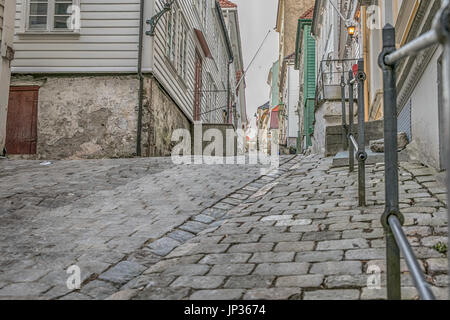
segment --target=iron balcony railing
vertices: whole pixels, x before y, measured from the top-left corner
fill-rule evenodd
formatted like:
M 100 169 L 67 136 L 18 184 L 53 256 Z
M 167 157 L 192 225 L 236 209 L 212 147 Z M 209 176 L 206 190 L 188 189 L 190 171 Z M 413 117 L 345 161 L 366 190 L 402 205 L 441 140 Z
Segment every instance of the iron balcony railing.
M 367 154 L 365 150 L 365 124 L 364 87 L 366 78 L 366 74 L 364 72 L 364 60 L 360 59 L 361 60 L 347 60 L 350 61 L 357 61 L 356 79 L 354 76 L 354 72 L 353 65 L 348 72 L 347 81 L 344 73 L 342 73 L 340 83 L 342 107 L 342 141 L 344 150 L 349 150 L 349 168 L 350 172 L 354 172 L 354 160 L 357 159 L 358 163 L 358 190 L 359 206 L 366 206 L 365 170 L 365 165 L 367 158 Z M 354 122 L 354 91 L 355 84 L 357 84 L 358 100 L 358 134 L 356 139 L 355 137 Z M 346 104 L 346 88 L 348 85 L 348 100 L 349 108 L 348 123 L 347 125 Z
M 315 97 L 316 105 L 320 105 L 324 101 L 328 101 L 332 100 L 339 101 L 341 98 L 341 77 L 347 78 L 347 70 L 349 70 L 357 63 L 358 59 L 330 59 L 328 60 L 324 60 L 320 62 L 317 78 L 316 94 Z
M 385 211 L 381 219 L 386 235 L 387 292 L 388 299 L 397 300 L 401 299 L 400 251 L 402 253 L 421 299 L 434 301 L 435 297 L 420 267 L 417 259 L 402 229 L 404 218 L 399 209 L 399 190 L 397 136 L 397 103 L 396 80 L 396 67 L 398 62 L 403 59 L 412 56 L 429 47 L 439 43 L 444 47 L 443 78 L 443 102 L 446 115 L 445 120 L 449 120 L 450 108 L 450 0 L 443 0 L 441 8 L 434 20 L 431 30 L 399 49 L 396 49 L 395 28 L 388 24 L 383 29 L 383 50 L 379 57 L 379 64 L 383 71 L 385 161 L 385 196 L 386 200 Z M 450 149 L 447 142 L 447 165 L 450 169 Z M 446 130 L 446 139 L 450 142 L 450 130 Z M 446 183 L 450 183 L 449 177 Z M 446 186 L 450 191 L 450 185 Z

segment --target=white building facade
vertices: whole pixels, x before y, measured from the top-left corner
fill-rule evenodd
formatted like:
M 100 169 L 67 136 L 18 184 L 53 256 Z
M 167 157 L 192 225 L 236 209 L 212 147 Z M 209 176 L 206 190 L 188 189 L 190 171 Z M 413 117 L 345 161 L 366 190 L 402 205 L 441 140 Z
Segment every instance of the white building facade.
M 232 72 L 234 57 L 229 35 L 219 2 L 214 0 L 174 0 L 169 10 L 164 10 L 164 1 L 129 0 L 101 2 L 93 2 L 88 0 L 48 1 L 19 0 L 17 4 L 15 45 L 18 52 L 12 68 L 13 75 L 12 88 L 14 99 L 21 99 L 21 94 L 28 89 L 37 97 L 38 103 L 33 112 L 37 114 L 36 122 L 27 125 L 36 127 L 35 156 L 42 158 L 84 158 L 170 155 L 171 150 L 176 142 L 171 141 L 173 131 L 182 128 L 190 130 L 194 121 L 200 121 L 204 123 L 227 124 L 231 121 L 232 106 L 237 96 L 232 94 L 232 84 L 236 82 L 236 73 Z M 147 23 L 153 16 L 156 23 L 153 34 L 146 34 L 152 27 Z

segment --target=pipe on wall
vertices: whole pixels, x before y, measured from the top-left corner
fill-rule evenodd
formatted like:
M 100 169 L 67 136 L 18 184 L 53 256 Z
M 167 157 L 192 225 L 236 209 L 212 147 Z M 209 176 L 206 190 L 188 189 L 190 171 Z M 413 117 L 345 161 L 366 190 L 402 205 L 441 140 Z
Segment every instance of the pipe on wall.
M 144 31 L 143 33 L 144 19 L 144 0 L 140 0 L 140 20 L 139 24 L 140 26 L 139 35 L 139 39 L 138 60 L 137 73 L 139 81 L 138 102 L 138 116 L 136 144 L 136 156 L 141 157 L 142 155 L 142 126 L 143 104 L 143 86 L 144 82 L 142 70 L 143 46 L 143 37 Z

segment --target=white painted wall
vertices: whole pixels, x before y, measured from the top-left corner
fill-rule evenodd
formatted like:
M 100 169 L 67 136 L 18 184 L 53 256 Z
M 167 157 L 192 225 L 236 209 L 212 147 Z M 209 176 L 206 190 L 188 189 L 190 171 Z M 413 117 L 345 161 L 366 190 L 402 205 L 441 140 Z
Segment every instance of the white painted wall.
M 439 168 L 439 123 L 438 100 L 438 74 L 437 65 L 439 57 L 442 51 L 439 49 L 434 55 L 415 88 L 411 96 L 411 100 L 412 106 L 411 111 L 412 133 L 412 140 L 417 147 L 418 159 L 428 165 Z
M 297 110 L 299 101 L 299 70 L 295 70 L 294 64 L 289 64 L 287 68 L 287 78 L 288 82 L 287 89 L 287 100 L 288 114 L 288 138 L 297 138 L 299 129 L 298 124 L 299 123 L 298 114 Z
M 80 17 L 81 27 L 79 32 L 56 34 L 27 32 L 25 20 L 26 0 L 17 0 L 15 30 L 16 59 L 13 64 L 12 73 L 137 73 L 138 54 L 140 0 L 80 0 Z M 171 64 L 165 54 L 167 18 L 167 13 L 159 20 L 154 37 L 144 36 L 143 51 L 143 71 L 153 74 L 182 110 L 188 118 L 193 118 L 194 91 L 194 61 L 196 49 L 203 54 L 202 50 L 192 28 L 202 29 L 214 58 L 203 57 L 202 110 L 202 122 L 222 122 L 222 109 L 227 107 L 227 75 L 228 54 L 224 35 L 220 27 L 219 17 L 215 8 L 215 0 L 206 0 L 206 26 L 202 22 L 196 4 L 197 0 L 177 0 L 188 30 L 186 78 L 182 79 Z M 162 2 L 145 0 L 145 19 L 147 20 L 162 9 Z M 217 105 L 209 106 L 209 110 L 218 109 L 210 115 L 205 113 L 208 109 L 208 91 L 212 80 L 217 89 Z M 232 66 L 230 73 L 233 85 L 235 81 L 235 71 Z M 149 26 L 145 24 L 143 29 L 148 30 Z
M 7 47 L 13 47 L 14 25 L 15 0 L 0 0 L 0 154 L 4 148 L 5 142 L 6 131 L 7 109 L 9 93 L 10 73 L 10 61 L 6 59 Z
M 81 12 L 80 19 L 81 27 L 79 32 L 66 33 L 62 34 L 36 33 L 32 34 L 26 30 L 26 15 L 27 5 L 26 0 L 17 0 L 15 31 L 16 29 L 15 46 L 17 52 L 12 71 L 19 73 L 24 72 L 28 73 L 81 72 L 85 73 L 96 72 L 136 72 L 137 66 L 140 0 L 112 0 L 104 1 L 80 0 L 80 8 Z M 153 1 L 146 1 L 147 10 L 146 15 L 151 16 Z

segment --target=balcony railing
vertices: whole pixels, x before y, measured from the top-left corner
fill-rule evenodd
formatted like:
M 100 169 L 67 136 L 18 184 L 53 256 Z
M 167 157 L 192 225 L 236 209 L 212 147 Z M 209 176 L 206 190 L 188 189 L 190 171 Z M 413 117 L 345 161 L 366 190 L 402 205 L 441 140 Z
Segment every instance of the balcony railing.
M 316 91 L 316 106 L 326 100 L 330 100 L 341 101 L 341 85 L 342 77 L 344 77 L 344 81 L 348 81 L 348 70 L 352 70 L 359 60 L 355 59 L 345 59 L 337 60 L 332 59 L 321 61 L 319 68 Z

